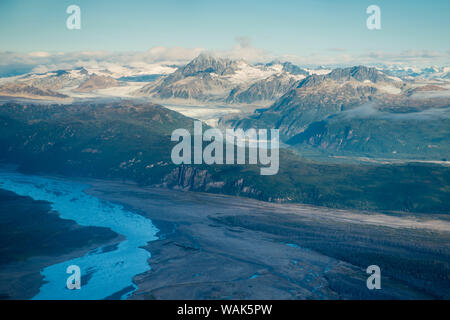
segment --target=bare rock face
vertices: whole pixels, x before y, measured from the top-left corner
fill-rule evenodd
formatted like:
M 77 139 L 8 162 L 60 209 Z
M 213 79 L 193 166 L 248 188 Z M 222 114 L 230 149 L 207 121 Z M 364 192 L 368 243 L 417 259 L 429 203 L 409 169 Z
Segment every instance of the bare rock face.
M 119 82 L 113 78 L 109 76 L 100 76 L 96 74 L 92 74 L 86 81 L 81 84 L 80 85 L 75 91 L 82 92 L 89 92 L 94 90 L 103 89 L 119 86 Z
M 271 201 L 276 201 L 271 198 L 263 197 L 262 192 L 254 186 L 247 186 L 243 177 L 236 180 L 231 180 L 227 182 L 215 179 L 207 170 L 189 166 L 179 166 L 171 171 L 169 174 L 164 177 L 161 185 L 158 185 L 166 188 L 183 190 L 184 191 L 194 191 L 231 194 L 245 196 L 262 200 Z
M 185 66 L 181 67 L 175 72 L 152 83 L 142 88 L 136 93 L 137 95 L 150 96 L 162 99 L 186 99 L 209 100 L 219 99 L 224 96 L 232 88 L 229 88 L 231 84 L 222 77 L 231 74 L 237 69 L 237 62 L 227 59 L 223 59 L 204 54 L 202 54 Z
M 285 73 L 271 76 L 270 77 L 256 82 L 252 84 L 239 86 L 232 90 L 227 100 L 227 103 L 250 103 L 262 101 L 275 101 L 295 86 L 298 82 L 297 78 Z
M 61 99 L 68 98 L 68 96 L 51 90 L 50 89 L 38 88 L 30 84 L 22 82 L 16 83 L 10 83 L 3 85 L 0 89 L 0 95 L 12 97 L 19 97 L 35 99 Z
M 223 75 L 230 74 L 234 72 L 236 68 L 236 62 L 229 59 L 223 59 L 219 58 L 209 55 L 205 54 L 201 54 L 184 67 L 179 70 L 183 76 L 188 77 L 197 75 L 203 73 L 214 73 L 218 75 Z
M 183 166 L 179 166 L 166 176 L 164 177 L 163 182 L 163 186 L 176 189 L 181 189 L 187 191 L 205 191 L 216 185 L 220 187 L 220 183 L 215 182 L 210 175 L 207 170 L 203 170 L 193 167 Z
M 407 90 L 405 93 L 406 95 L 411 96 L 418 93 L 437 92 L 448 91 L 448 90 L 442 87 L 435 85 L 423 85 L 425 86 L 421 86 Z

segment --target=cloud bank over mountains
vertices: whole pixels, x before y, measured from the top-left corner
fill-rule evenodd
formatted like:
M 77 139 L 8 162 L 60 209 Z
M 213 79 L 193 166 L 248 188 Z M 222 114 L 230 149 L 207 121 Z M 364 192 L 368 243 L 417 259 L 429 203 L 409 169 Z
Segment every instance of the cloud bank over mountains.
M 125 66 L 142 70 L 141 74 L 165 74 L 173 71 L 173 66 L 184 65 L 193 59 L 201 53 L 209 53 L 223 58 L 242 59 L 252 63 L 267 62 L 275 60 L 289 61 L 298 65 L 307 67 L 316 66 L 342 67 L 362 64 L 371 66 L 384 65 L 397 65 L 405 67 L 446 66 L 450 60 L 450 51 L 442 52 L 426 50 L 418 51 L 411 50 L 399 52 L 380 52 L 373 51 L 356 54 L 348 52 L 345 48 L 330 48 L 325 51 L 321 50 L 322 53 L 294 54 L 277 55 L 271 52 L 254 47 L 249 37 L 238 37 L 234 46 L 228 50 L 208 50 L 204 48 L 167 47 L 160 46 L 152 48 L 146 51 L 134 52 L 83 51 L 75 52 L 54 52 L 38 51 L 26 53 L 20 53 L 8 51 L 0 52 L 0 76 L 12 76 L 30 72 L 41 73 L 56 70 L 62 70 L 83 67 L 88 68 L 113 70 Z
M 30 72 L 42 73 L 54 70 L 62 70 L 83 67 L 88 68 L 99 69 L 103 68 L 108 70 L 118 68 L 121 66 L 129 66 L 135 68 L 141 68 L 143 72 L 154 73 L 167 73 L 171 72 L 173 68 L 165 69 L 160 65 L 178 65 L 186 63 L 205 50 L 202 48 L 187 48 L 175 47 L 171 48 L 163 47 L 155 47 L 145 52 L 125 52 L 115 53 L 103 51 L 58 52 L 54 53 L 50 52 L 41 52 L 19 53 L 7 51 L 8 52 L 0 52 L 0 76 L 12 76 Z

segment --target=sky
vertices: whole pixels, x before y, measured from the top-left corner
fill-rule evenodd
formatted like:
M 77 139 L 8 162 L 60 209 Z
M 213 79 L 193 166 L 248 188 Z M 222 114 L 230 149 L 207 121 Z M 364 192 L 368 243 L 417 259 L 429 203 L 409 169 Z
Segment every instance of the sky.
M 220 0 L 38 0 L 0 0 L 0 52 L 12 52 L 37 58 L 42 58 L 47 53 L 55 54 L 81 52 L 117 54 L 127 52 L 145 52 L 157 48 L 164 54 L 164 50 L 173 55 L 193 55 L 202 50 L 226 53 L 231 56 L 240 55 L 250 60 L 261 60 L 277 57 L 294 60 L 304 64 L 333 64 L 357 62 L 409 61 L 416 64 L 425 63 L 448 64 L 450 52 L 450 1 L 446 0 L 346 0 Z M 81 8 L 81 30 L 70 30 L 66 28 L 67 7 L 74 4 Z M 366 26 L 367 15 L 366 8 L 374 4 L 381 8 L 381 30 L 369 30 Z

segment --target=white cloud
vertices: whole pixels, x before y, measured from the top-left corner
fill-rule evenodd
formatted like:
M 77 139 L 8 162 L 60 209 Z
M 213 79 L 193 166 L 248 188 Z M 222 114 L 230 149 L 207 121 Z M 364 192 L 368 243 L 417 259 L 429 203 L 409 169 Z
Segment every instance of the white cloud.
M 43 58 L 51 56 L 51 54 L 47 52 L 42 52 L 43 51 L 39 52 L 33 52 L 29 53 L 29 56 L 32 57 Z
M 339 50 L 329 50 L 334 51 L 333 53 L 311 54 L 303 56 L 293 55 L 285 55 L 281 56 L 282 60 L 290 61 L 299 65 L 308 66 L 315 66 L 319 65 L 330 66 L 341 66 L 364 65 L 374 66 L 381 65 L 394 65 L 417 66 L 426 67 L 424 66 L 439 65 L 443 66 L 448 65 L 450 58 L 450 53 L 446 52 L 426 51 L 428 50 L 417 51 L 411 50 L 399 52 L 368 51 L 368 52 L 356 54 L 352 54 L 348 52 Z
M 126 73 L 125 67 L 130 67 L 139 73 L 143 74 L 148 72 L 148 74 L 157 73 L 166 73 L 173 72 L 174 67 L 166 67 L 169 65 L 181 65 L 186 63 L 194 58 L 205 50 L 202 48 L 189 48 L 175 47 L 171 48 L 163 47 L 156 47 L 144 52 L 134 52 L 112 53 L 104 51 L 89 51 L 61 53 L 37 52 L 26 53 L 0 52 L 0 76 L 22 74 L 20 73 L 34 72 L 39 73 L 54 70 L 69 69 L 81 67 L 93 69 L 113 69 L 119 73 L 122 71 Z
M 189 61 L 193 59 L 206 49 L 202 48 L 191 48 L 175 47 L 171 48 L 163 47 L 154 47 L 147 52 L 144 56 L 147 62 L 152 61 L 152 62 L 169 61 L 174 61 L 176 62 L 181 61 L 186 62 L 184 61 Z
M 52 70 L 69 69 L 79 67 L 95 69 L 115 69 L 118 73 L 122 67 L 138 70 L 140 74 L 163 73 L 168 73 L 174 70 L 170 65 L 180 65 L 185 64 L 203 52 L 205 48 L 163 47 L 154 47 L 147 51 L 139 52 L 133 52 L 111 53 L 103 51 L 90 51 L 62 53 L 58 52 L 54 53 L 41 51 L 28 53 L 0 52 L 0 76 L 19 74 L 29 72 L 44 72 Z M 341 48 L 333 48 L 319 53 L 304 55 L 289 54 L 281 55 L 276 55 L 268 51 L 253 47 L 248 37 L 238 37 L 235 44 L 230 50 L 212 51 L 216 55 L 233 59 L 243 59 L 252 63 L 259 62 L 266 62 L 274 60 L 289 61 L 301 66 L 308 67 L 320 65 L 331 66 L 369 65 L 376 66 L 381 64 L 386 65 L 421 66 L 439 65 L 446 66 L 450 60 L 450 51 L 440 52 L 426 50 L 416 51 L 410 50 L 396 53 L 390 52 L 372 51 L 356 54 L 352 54 Z
M 34 67 L 31 71 L 31 72 L 36 73 L 45 73 L 51 71 L 51 69 L 47 68 L 49 67 L 42 65 L 41 65 Z
M 256 62 L 268 62 L 276 58 L 274 55 L 267 51 L 262 49 L 256 48 L 252 45 L 250 37 L 241 36 L 236 38 L 236 43 L 230 50 L 220 51 L 214 51 L 212 52 L 218 56 L 225 57 L 232 59 L 243 59 L 249 62 L 255 63 Z

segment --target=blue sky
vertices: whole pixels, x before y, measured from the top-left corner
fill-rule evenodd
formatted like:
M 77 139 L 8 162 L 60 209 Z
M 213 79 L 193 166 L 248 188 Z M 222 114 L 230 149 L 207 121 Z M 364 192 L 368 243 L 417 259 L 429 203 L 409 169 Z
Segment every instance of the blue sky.
M 211 0 L 119 0 L 0 0 L 0 51 L 27 52 L 42 51 L 53 52 L 96 51 L 119 52 L 148 50 L 153 47 L 203 48 L 209 50 L 229 50 L 236 45 L 236 39 L 246 39 L 240 43 L 276 55 L 290 55 L 305 56 L 343 54 L 354 55 L 379 53 L 383 55 L 404 52 L 437 52 L 449 54 L 450 46 L 450 0 L 414 0 L 275 0 L 229 0 L 225 1 Z M 382 30 L 371 31 L 366 28 L 366 9 L 371 3 L 381 7 Z M 66 9 L 71 3 L 81 7 L 82 30 L 67 30 L 66 25 Z

